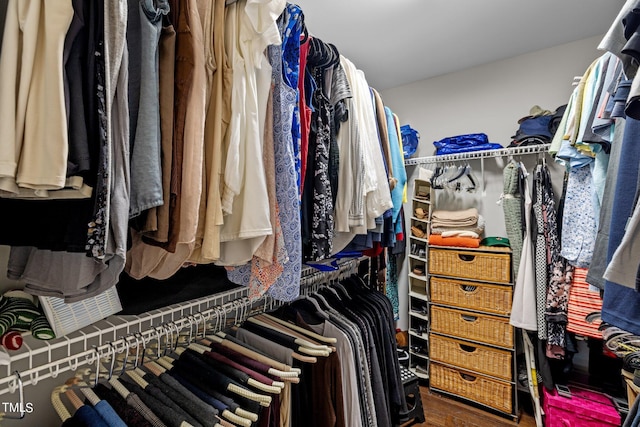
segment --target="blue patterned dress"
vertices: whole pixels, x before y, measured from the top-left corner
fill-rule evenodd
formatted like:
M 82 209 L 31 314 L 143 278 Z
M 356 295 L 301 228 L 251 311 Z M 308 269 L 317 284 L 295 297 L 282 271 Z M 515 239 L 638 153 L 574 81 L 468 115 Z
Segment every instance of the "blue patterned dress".
M 299 81 L 300 47 L 300 41 L 303 25 L 304 16 L 302 10 L 298 5 L 288 3 L 280 18 L 279 25 L 281 30 L 282 40 L 283 62 L 282 73 L 285 84 L 295 91 L 296 100 L 293 112 L 291 129 L 293 150 L 297 177 L 297 184 L 299 189 L 301 184 L 301 130 L 298 87 Z

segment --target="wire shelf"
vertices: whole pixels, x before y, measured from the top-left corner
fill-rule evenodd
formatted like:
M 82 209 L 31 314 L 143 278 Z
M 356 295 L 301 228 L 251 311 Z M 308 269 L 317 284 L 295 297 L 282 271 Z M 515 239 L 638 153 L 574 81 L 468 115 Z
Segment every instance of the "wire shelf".
M 112 315 L 80 330 L 49 341 L 38 340 L 26 334 L 21 349 L 9 352 L 0 346 L 0 359 L 9 361 L 0 367 L 0 395 L 14 392 L 28 385 L 37 385 L 40 380 L 57 377 L 62 373 L 93 365 L 94 369 L 102 358 L 113 360 L 115 355 L 140 346 L 144 348 L 157 341 L 156 348 L 161 348 L 160 342 L 173 342 L 179 335 L 188 333 L 191 339 L 195 324 L 195 335 L 206 322 L 210 332 L 221 330 L 226 322 L 219 320 L 223 318 L 241 322 L 253 313 L 267 311 L 285 303 L 273 299 L 267 295 L 253 301 L 248 298 L 248 287 L 238 287 L 231 290 L 153 310 L 139 315 Z M 334 271 L 322 272 L 316 268 L 304 266 L 301 272 L 301 293 L 307 292 L 322 281 L 337 279 L 356 273 L 360 263 L 365 257 L 340 259 L 333 263 Z
M 551 144 L 542 144 L 519 147 L 505 148 L 493 150 L 487 150 L 443 155 L 424 157 L 411 158 L 405 160 L 405 166 L 412 166 L 424 164 L 431 164 L 452 161 L 458 161 L 478 159 L 533 154 L 548 152 Z

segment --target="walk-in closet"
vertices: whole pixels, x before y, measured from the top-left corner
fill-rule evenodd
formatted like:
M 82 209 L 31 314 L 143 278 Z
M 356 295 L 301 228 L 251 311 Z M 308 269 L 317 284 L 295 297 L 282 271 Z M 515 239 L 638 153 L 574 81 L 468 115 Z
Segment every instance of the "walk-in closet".
M 303 427 L 514 426 L 636 426 L 640 419 L 640 252 L 636 243 L 640 213 L 639 85 L 635 79 L 640 61 L 640 0 L 544 0 L 526 3 L 500 0 L 450 2 L 327 0 L 0 0 L 0 424 L 8 426 Z

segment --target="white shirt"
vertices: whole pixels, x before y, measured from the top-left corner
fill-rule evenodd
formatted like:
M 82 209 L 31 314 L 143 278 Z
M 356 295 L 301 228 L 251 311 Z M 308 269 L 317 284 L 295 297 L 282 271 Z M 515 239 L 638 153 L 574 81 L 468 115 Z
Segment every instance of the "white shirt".
M 226 153 L 222 207 L 226 214 L 221 231 L 221 244 L 219 265 L 241 265 L 250 261 L 255 251 L 272 231 L 269 212 L 269 204 L 263 158 L 264 126 L 272 69 L 265 54 L 266 47 L 271 44 L 280 44 L 281 40 L 276 21 L 286 6 L 285 0 L 240 0 L 227 7 L 226 36 L 227 50 L 233 70 L 233 80 L 231 110 L 231 122 L 225 139 Z

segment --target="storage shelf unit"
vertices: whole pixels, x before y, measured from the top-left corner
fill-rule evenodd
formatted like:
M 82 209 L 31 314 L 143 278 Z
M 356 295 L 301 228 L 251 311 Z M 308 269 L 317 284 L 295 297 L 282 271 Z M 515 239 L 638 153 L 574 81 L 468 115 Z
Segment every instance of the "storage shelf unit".
M 409 272 L 409 364 L 410 370 L 422 379 L 428 379 L 429 350 L 428 335 L 429 322 L 428 307 L 429 296 L 428 291 L 427 271 L 428 235 L 430 228 L 432 191 L 429 181 L 415 180 L 411 200 L 411 212 L 410 221 L 412 229 L 409 234 L 409 254 L 408 258 Z M 419 237 L 415 232 L 413 226 L 418 228 L 425 234 Z M 419 217 L 416 213 L 421 211 Z

